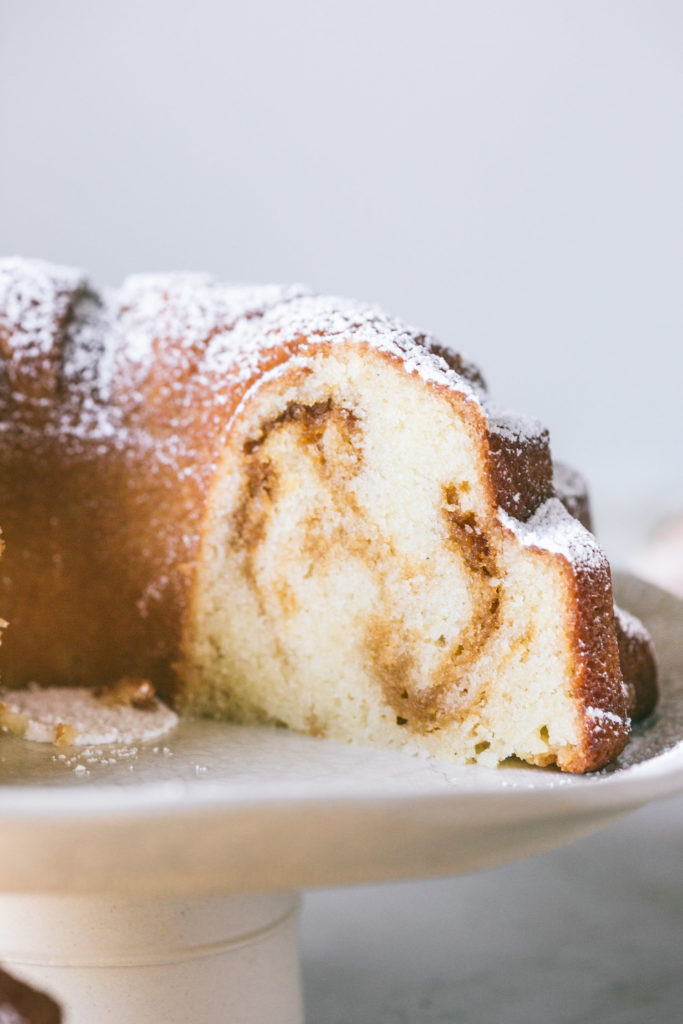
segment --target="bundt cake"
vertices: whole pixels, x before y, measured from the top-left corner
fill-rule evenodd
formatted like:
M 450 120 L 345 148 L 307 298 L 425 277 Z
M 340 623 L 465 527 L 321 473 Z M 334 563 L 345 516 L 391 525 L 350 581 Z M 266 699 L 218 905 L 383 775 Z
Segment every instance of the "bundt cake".
M 577 478 L 552 466 L 547 430 L 492 404 L 479 370 L 437 342 L 370 307 L 312 295 L 300 287 L 234 288 L 200 275 L 136 276 L 118 290 L 98 295 L 78 271 L 13 258 L 0 263 L 0 516 L 7 547 L 1 566 L 1 612 L 9 621 L 1 664 L 4 685 L 100 685 L 127 675 L 149 679 L 182 713 L 281 723 L 314 735 L 401 748 L 452 760 L 493 765 L 510 756 L 576 773 L 601 767 L 622 751 L 637 701 L 622 679 L 609 567 L 592 534 L 575 518 L 588 512 Z

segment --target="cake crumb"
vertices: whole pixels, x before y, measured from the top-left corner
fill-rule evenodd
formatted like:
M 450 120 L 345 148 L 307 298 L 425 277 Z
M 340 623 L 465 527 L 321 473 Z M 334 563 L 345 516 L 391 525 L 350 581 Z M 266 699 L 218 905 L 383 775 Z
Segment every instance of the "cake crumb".
M 34 684 L 23 690 L 0 690 L 0 729 L 26 740 L 52 744 L 59 748 L 90 748 L 84 755 L 101 761 L 103 752 L 97 748 L 103 745 L 122 744 L 116 757 L 134 757 L 137 753 L 137 743 L 159 739 L 176 726 L 179 717 L 154 695 L 153 687 L 145 680 L 127 678 L 106 691 L 111 699 L 102 700 L 103 690 L 90 688 L 40 687 Z
M 71 725 L 65 722 L 58 722 L 55 728 L 54 742 L 57 747 L 66 747 L 74 745 L 78 736 L 77 730 Z

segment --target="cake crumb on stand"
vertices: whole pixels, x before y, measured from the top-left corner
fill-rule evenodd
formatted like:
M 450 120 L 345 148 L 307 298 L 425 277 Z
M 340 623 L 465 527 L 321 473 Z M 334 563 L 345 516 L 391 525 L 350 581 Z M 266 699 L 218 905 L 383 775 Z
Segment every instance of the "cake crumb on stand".
M 132 749 L 135 744 L 156 740 L 171 731 L 179 721 L 177 715 L 157 698 L 149 681 L 127 677 L 105 688 L 40 687 L 34 684 L 22 690 L 0 690 L 0 730 L 34 742 L 52 744 L 59 749 L 116 744 Z

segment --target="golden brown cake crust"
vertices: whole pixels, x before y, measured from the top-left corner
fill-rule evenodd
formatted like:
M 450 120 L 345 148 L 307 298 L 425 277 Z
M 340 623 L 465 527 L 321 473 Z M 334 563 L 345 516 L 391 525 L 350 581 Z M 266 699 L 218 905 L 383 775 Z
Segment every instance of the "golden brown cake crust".
M 515 526 L 512 519 L 506 518 L 507 526 L 517 532 L 526 546 L 541 551 L 544 536 L 548 546 L 556 549 L 548 554 L 560 563 L 573 595 L 566 625 L 575 659 L 572 687 L 573 698 L 581 709 L 582 741 L 558 757 L 558 765 L 567 772 L 585 772 L 601 767 L 622 751 L 628 739 L 629 727 L 626 698 L 615 632 L 610 628 L 614 606 L 609 565 L 593 536 L 568 514 L 557 498 L 545 503 L 527 523 Z
M 651 637 L 640 621 L 634 616 L 615 605 L 615 627 L 621 665 L 627 692 L 628 713 L 634 721 L 638 721 L 651 714 L 657 703 L 659 692 L 657 665 Z
M 576 687 L 584 710 L 583 748 L 559 765 L 568 771 L 588 771 L 599 767 L 622 751 L 628 739 L 628 717 L 617 643 L 609 628 L 613 613 L 613 598 L 606 559 L 602 566 L 581 564 L 576 568 L 574 579 L 576 598 L 573 624 L 577 654 L 580 665 Z
M 639 720 L 650 714 L 655 708 L 658 698 L 658 678 L 657 665 L 651 637 L 641 622 L 634 616 L 614 605 L 614 618 L 621 670 L 627 694 L 627 711 L 632 720 Z M 589 530 L 593 532 L 589 493 L 586 482 L 578 471 L 564 463 L 555 461 L 553 465 L 553 485 L 556 494 L 570 514 Z
M 552 461 L 550 451 L 548 431 L 535 421 L 524 420 L 515 416 L 490 413 L 488 430 L 489 448 L 493 481 L 498 503 L 505 512 L 520 520 L 527 520 L 541 505 L 555 495 L 552 476 Z

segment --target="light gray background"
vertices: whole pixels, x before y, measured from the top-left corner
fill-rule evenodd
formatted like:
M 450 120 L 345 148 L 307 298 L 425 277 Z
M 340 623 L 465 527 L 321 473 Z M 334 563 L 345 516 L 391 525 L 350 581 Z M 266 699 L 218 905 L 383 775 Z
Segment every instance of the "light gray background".
M 0 249 L 86 266 L 98 282 L 114 283 L 131 270 L 202 268 L 237 281 L 304 280 L 318 289 L 373 300 L 447 340 L 480 362 L 500 399 L 541 417 L 551 428 L 556 452 L 583 467 L 593 487 L 598 522 L 609 552 L 621 556 L 651 519 L 683 502 L 681 459 L 681 281 L 683 269 L 683 137 L 681 132 L 683 6 L 673 0 L 555 0 L 451 2 L 447 0 L 253 0 L 244 2 L 148 0 L 0 0 Z M 625 517 L 625 502 L 638 514 Z
M 101 2 L 0 0 L 0 250 L 86 266 L 99 283 L 116 283 L 128 271 L 201 268 L 236 281 L 303 280 L 319 289 L 373 300 L 434 332 L 480 362 L 500 399 L 541 417 L 551 428 L 556 452 L 583 467 L 592 485 L 598 521 L 608 552 L 624 559 L 654 520 L 683 503 L 681 384 L 681 282 L 683 267 L 683 4 L 653 0 L 402 2 L 398 0 L 241 0 Z M 311 1024 L 587 1021 L 620 1024 L 673 1021 L 681 1007 L 681 801 L 668 801 L 569 849 L 473 878 L 312 895 L 304 916 L 305 979 Z

